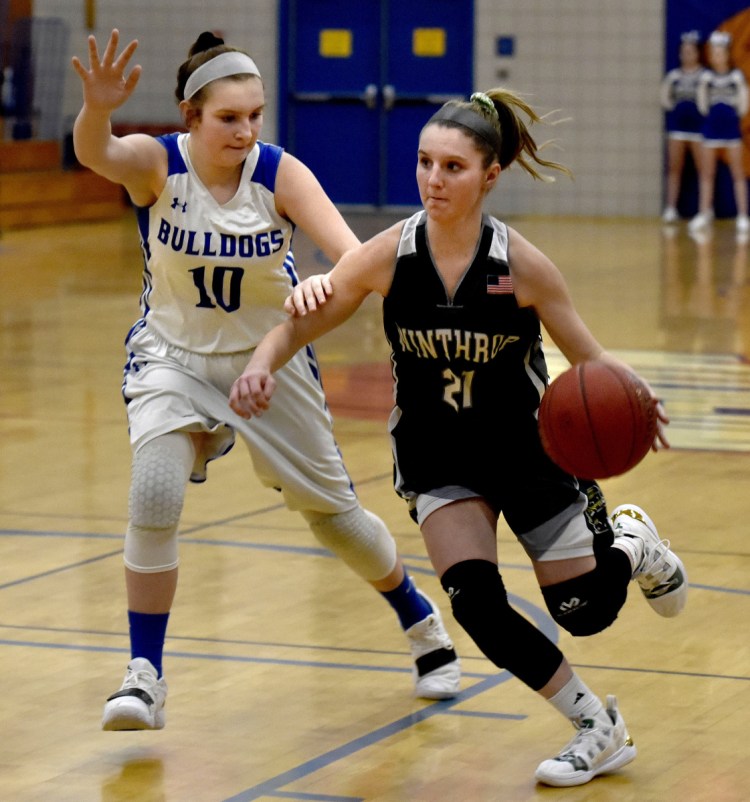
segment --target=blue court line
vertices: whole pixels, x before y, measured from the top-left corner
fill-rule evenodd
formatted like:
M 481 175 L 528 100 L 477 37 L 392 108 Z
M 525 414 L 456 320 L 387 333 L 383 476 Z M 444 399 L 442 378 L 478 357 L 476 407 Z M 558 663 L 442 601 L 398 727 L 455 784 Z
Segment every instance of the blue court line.
M 546 612 L 527 600 L 512 593 L 508 593 L 508 599 L 516 608 L 525 612 L 538 628 L 555 644 L 559 642 L 559 631 L 556 625 Z M 184 657 L 200 659 L 214 659 L 226 661 L 265 663 L 284 665 L 297 665 L 304 664 L 294 660 L 250 657 L 237 657 L 166 650 L 165 655 L 175 657 Z M 0 645 L 12 645 L 36 647 L 38 648 L 77 649 L 94 652 L 117 652 L 130 654 L 128 649 L 100 646 L 71 646 L 64 644 L 46 644 L 30 641 L 0 640 Z M 353 664 L 333 663 L 310 661 L 304 665 L 325 668 L 350 668 L 354 670 L 373 670 L 398 673 L 411 672 L 411 665 L 407 668 L 387 667 L 371 667 Z M 461 675 L 486 678 L 486 673 L 478 674 L 463 671 Z M 122 633 L 121 637 L 127 637 L 126 633 Z
M 254 543 L 245 541 L 192 538 L 180 535 L 180 543 L 194 545 L 218 546 L 265 551 L 331 558 L 336 558 L 330 551 L 321 547 L 289 545 L 265 543 Z M 124 541 L 124 535 L 120 534 L 73 532 L 63 532 L 56 530 L 40 530 L 0 529 L 0 536 L 68 538 L 114 540 Z M 0 585 L 0 590 L 84 565 L 106 559 L 121 553 L 122 549 L 63 566 L 38 574 L 16 580 Z M 428 575 L 435 575 L 431 565 L 426 567 L 409 565 L 408 569 L 413 572 Z M 530 571 L 532 566 L 525 564 L 500 563 L 500 568 Z M 428 561 L 427 555 L 401 555 L 404 560 Z
M 225 655 L 214 653 L 198 653 L 186 651 L 175 651 L 167 649 L 164 657 L 179 659 L 211 660 L 249 664 L 272 664 L 281 666 L 327 668 L 327 669 L 369 671 L 384 673 L 411 673 L 411 667 L 380 666 L 330 662 L 294 660 L 286 658 L 266 658 L 237 655 Z M 711 679 L 750 682 L 750 676 L 721 674 L 692 671 L 674 670 L 613 665 L 601 665 L 574 663 L 573 668 L 580 669 L 609 671 L 702 679 Z M 79 651 L 87 653 L 114 653 L 130 655 L 129 648 L 97 645 L 46 643 L 35 641 L 0 639 L 0 646 L 73 651 Z M 462 677 L 478 679 L 478 683 L 471 688 L 460 692 L 455 699 L 439 702 L 440 706 L 450 703 L 457 704 L 471 698 L 480 692 L 477 688 L 490 681 L 495 681 L 489 688 L 512 677 L 508 672 L 495 673 L 462 671 Z
M 103 560 L 122 553 L 122 548 L 108 553 L 90 558 L 43 572 L 7 582 L 0 585 L 0 590 L 30 582 L 39 579 L 44 578 L 76 568 Z
M 743 393 L 750 392 L 750 387 L 737 385 L 738 384 L 728 385 L 695 384 L 688 382 L 680 382 L 660 381 L 656 378 L 648 382 L 652 387 L 700 392 L 737 393 Z
M 260 648 L 274 648 L 320 652 L 334 652 L 344 654 L 360 654 L 378 656 L 404 656 L 410 654 L 406 651 L 314 644 L 208 637 L 176 635 L 170 633 L 167 638 L 168 642 L 181 642 L 205 643 L 217 646 L 240 646 Z M 45 632 L 58 634 L 114 637 L 127 638 L 129 634 L 125 631 L 102 630 L 0 623 L 0 629 L 6 629 L 27 632 Z M 486 659 L 483 655 L 479 654 L 475 656 L 462 656 L 463 662 L 474 660 L 486 663 Z M 484 678 L 487 674 L 476 674 Z
M 525 720 L 528 716 L 524 714 L 491 713 L 479 711 L 460 710 L 448 710 L 445 715 L 456 716 L 465 716 L 475 718 L 504 719 L 502 720 Z
M 511 676 L 507 671 L 478 683 L 470 689 L 461 693 L 456 699 L 437 702 L 422 710 L 405 717 L 310 760 L 224 800 L 223 802 L 250 802 L 265 796 L 276 796 L 279 788 L 299 780 L 353 754 L 388 738 L 393 735 L 436 715 L 468 715 L 485 716 L 489 714 L 468 711 L 452 710 L 455 706 L 508 680 Z M 626 668 L 610 666 L 580 666 L 575 667 L 613 671 L 629 671 L 701 678 L 716 678 L 745 681 L 750 681 L 750 677 L 719 676 L 695 672 L 667 671 L 655 671 L 651 669 Z M 514 716 L 510 714 L 497 714 L 496 718 L 515 720 L 522 720 L 526 716 Z
M 301 792 L 284 792 L 279 791 L 267 794 L 267 796 L 274 798 L 301 800 L 305 801 L 310 800 L 314 802 L 365 802 L 365 797 L 357 797 L 334 795 L 326 795 Z
M 592 665 L 577 663 L 571 665 L 576 669 L 599 670 L 609 670 L 628 673 L 657 674 L 661 676 L 670 676 L 703 679 L 718 679 L 745 682 L 750 682 L 750 676 L 717 674 L 711 673 L 661 669 L 653 669 L 633 667 Z
M 427 707 L 312 759 L 243 791 L 223 802 L 249 802 L 264 796 L 295 799 L 346 800 L 346 797 L 303 795 L 279 791 L 282 787 L 298 780 L 421 722 L 439 714 L 486 717 L 513 720 L 519 720 L 525 717 L 511 714 L 490 714 L 474 711 L 453 710 L 454 707 L 510 679 L 508 671 L 488 676 L 484 674 L 464 675 L 482 677 L 480 681 L 470 688 L 461 692 L 455 699 L 432 703 Z M 166 651 L 169 657 L 189 659 L 216 660 L 241 663 L 268 663 L 291 666 L 384 671 L 395 673 L 410 673 L 411 669 L 360 666 L 342 663 L 321 663 L 310 661 L 276 660 L 260 658 Z M 710 674 L 703 672 L 674 671 L 632 667 L 577 664 L 574 668 L 654 674 L 697 678 L 737 680 L 750 682 L 750 677 Z M 44 644 L 26 641 L 0 640 L 0 645 L 85 651 L 92 652 L 116 652 L 128 654 L 130 650 L 111 647 L 62 644 Z
M 478 683 L 470 689 L 462 692 L 454 699 L 435 702 L 426 707 L 327 752 L 224 800 L 224 802 L 250 802 L 261 797 L 275 794 L 278 789 L 327 767 L 332 763 L 337 762 L 435 716 L 443 714 L 456 705 L 510 679 L 511 675 L 506 672 L 502 673 Z
M 295 546 L 264 543 L 254 543 L 242 541 L 189 538 L 180 536 L 180 542 L 184 544 L 215 546 L 297 554 L 300 555 L 336 558 L 331 552 L 319 547 Z M 120 534 L 73 532 L 63 532 L 52 530 L 35 531 L 16 529 L 0 529 L 0 536 L 76 538 L 89 539 L 123 540 L 124 536 Z M 10 581 L 0 585 L 1 590 L 50 576 L 112 557 L 121 553 L 122 549 L 107 553 L 36 574 Z M 741 595 L 750 595 L 750 589 L 722 587 L 704 584 L 690 583 L 691 588 L 714 592 Z M 420 566 L 409 563 L 406 567 L 412 573 L 432 576 L 435 572 L 430 565 Z M 500 570 L 531 570 L 531 566 L 526 564 L 500 563 Z M 404 555 L 404 559 L 411 560 L 428 561 L 425 555 Z
M 381 673 L 412 674 L 412 667 L 385 666 L 372 664 L 354 664 L 342 662 L 332 662 L 309 660 L 296 660 L 288 658 L 270 658 L 241 655 L 226 655 L 215 653 L 199 653 L 166 649 L 164 653 L 165 658 L 218 661 L 222 662 L 300 667 L 339 670 L 363 671 Z M 99 645 L 48 643 L 24 640 L 0 639 L 0 646 L 72 651 L 91 653 L 110 653 L 130 655 L 130 648 Z M 488 677 L 487 672 L 462 672 L 463 677 L 479 679 L 484 682 Z
M 742 595 L 750 595 L 750 589 L 729 588 L 695 583 L 689 582 L 689 588 L 724 593 Z

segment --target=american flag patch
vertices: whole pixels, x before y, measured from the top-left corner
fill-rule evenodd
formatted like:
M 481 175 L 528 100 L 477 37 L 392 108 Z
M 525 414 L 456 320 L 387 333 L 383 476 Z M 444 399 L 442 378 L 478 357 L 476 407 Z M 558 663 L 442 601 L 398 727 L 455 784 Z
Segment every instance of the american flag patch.
M 508 275 L 488 275 L 486 288 L 487 294 L 513 294 L 513 286 L 511 277 Z

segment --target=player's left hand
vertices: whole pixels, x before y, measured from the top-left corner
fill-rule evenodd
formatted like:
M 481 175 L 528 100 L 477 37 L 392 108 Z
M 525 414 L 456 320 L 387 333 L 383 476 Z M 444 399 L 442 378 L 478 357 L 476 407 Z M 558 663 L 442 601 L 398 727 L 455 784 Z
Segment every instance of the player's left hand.
M 669 424 L 670 420 L 660 400 L 652 395 L 652 400 L 654 401 L 657 415 L 657 433 L 652 448 L 653 451 L 657 451 L 670 448 L 670 444 L 665 433 L 665 427 Z

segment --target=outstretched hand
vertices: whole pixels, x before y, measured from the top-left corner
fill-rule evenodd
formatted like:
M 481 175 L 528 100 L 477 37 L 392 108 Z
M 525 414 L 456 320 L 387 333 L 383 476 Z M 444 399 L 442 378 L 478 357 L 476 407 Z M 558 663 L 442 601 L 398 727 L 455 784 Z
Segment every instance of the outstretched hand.
M 103 54 L 100 59 L 95 36 L 88 36 L 89 68 L 85 68 L 77 56 L 72 57 L 73 67 L 81 79 L 83 84 L 84 104 L 91 109 L 110 112 L 124 104 L 133 92 L 141 75 L 142 69 L 140 65 L 134 66 L 126 78 L 125 71 L 138 44 L 137 40 L 131 41 L 116 58 L 116 53 L 119 41 L 119 30 L 113 29 Z
M 284 302 L 284 309 L 291 316 L 304 316 L 309 311 L 315 311 L 319 305 L 323 305 L 332 294 L 333 290 L 329 274 L 317 274 L 307 278 L 293 288 L 292 292 Z
M 229 404 L 232 410 L 242 418 L 248 419 L 254 416 L 259 417 L 270 407 L 270 399 L 276 387 L 276 382 L 269 370 L 261 368 L 257 368 L 249 364 L 232 385 L 229 397 Z

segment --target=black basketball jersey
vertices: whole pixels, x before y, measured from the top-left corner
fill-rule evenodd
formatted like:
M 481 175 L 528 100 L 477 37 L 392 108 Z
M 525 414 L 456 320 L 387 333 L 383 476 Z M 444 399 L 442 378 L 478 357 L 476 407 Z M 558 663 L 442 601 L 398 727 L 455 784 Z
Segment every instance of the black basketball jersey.
M 518 307 L 508 264 L 508 232 L 505 224 L 485 214 L 475 255 L 450 298 L 432 260 L 426 235 L 426 214 L 423 210 L 405 222 L 399 245 L 393 282 L 383 305 L 384 329 L 392 351 L 392 365 L 395 384 L 395 405 L 389 424 L 395 456 L 396 490 L 420 493 L 448 485 L 464 485 L 484 495 L 504 476 L 532 469 L 541 455 L 536 415 L 548 378 L 538 318 L 533 309 Z

